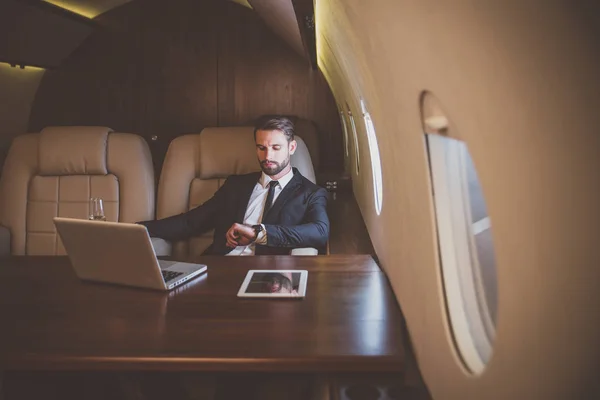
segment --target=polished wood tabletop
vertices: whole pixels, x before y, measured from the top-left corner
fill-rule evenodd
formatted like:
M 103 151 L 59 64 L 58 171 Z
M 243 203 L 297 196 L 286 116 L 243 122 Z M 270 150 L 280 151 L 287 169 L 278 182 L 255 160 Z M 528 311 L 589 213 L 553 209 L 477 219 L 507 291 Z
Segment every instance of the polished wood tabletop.
M 11 257 L 0 260 L 0 370 L 155 370 L 328 372 L 365 371 L 402 371 L 404 361 L 402 315 L 385 275 L 369 255 L 331 255 L 327 256 L 264 256 L 242 257 L 202 256 L 193 261 L 209 265 L 206 273 L 168 293 L 100 283 L 81 282 L 76 276 L 67 257 Z M 306 297 L 302 299 L 274 299 L 240 298 L 236 295 L 249 269 L 303 269 L 309 271 Z

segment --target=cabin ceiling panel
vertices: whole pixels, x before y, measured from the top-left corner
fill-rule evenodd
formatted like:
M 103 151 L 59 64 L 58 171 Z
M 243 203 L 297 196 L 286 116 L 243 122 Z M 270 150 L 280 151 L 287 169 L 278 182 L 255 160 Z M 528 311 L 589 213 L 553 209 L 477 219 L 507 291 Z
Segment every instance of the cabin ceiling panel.
M 115 8 L 123 5 L 133 0 L 42 0 L 44 1 L 73 12 L 84 16 L 88 18 L 93 18 L 114 8 Z
M 312 69 L 318 69 L 317 59 L 316 40 L 315 11 L 314 2 L 313 0 L 291 0 L 293 5 L 301 38 L 305 52 L 305 57 L 309 62 Z
M 92 31 L 93 27 L 83 21 L 68 18 L 58 13 L 52 13 L 27 3 L 16 0 L 2 0 L 0 4 L 0 61 L 6 61 L 21 64 L 45 67 L 56 67 L 84 41 Z
M 87 23 L 108 12 L 132 2 L 134 0 L 5 0 L 0 8 L 1 33 L 6 33 L 0 41 L 3 60 L 11 57 L 31 59 L 46 61 L 46 66 L 55 67 L 81 43 L 94 27 L 93 23 Z M 204 3 L 215 3 L 224 2 L 240 5 L 247 9 L 255 10 L 267 26 L 280 37 L 299 55 L 306 58 L 307 49 L 303 33 L 298 24 L 297 15 L 304 19 L 303 13 L 312 12 L 312 3 L 287 0 L 252 0 L 254 5 L 247 0 L 198 0 Z M 168 3 L 162 0 L 142 0 L 168 9 L 178 5 L 184 7 L 186 0 L 173 0 Z M 21 38 L 20 42 L 14 38 Z
M 249 2 L 248 0 L 229 0 L 246 7 L 252 9 L 253 7 Z
M 134 0 L 41 0 L 52 4 L 70 11 L 84 16 L 88 18 L 94 18 L 106 12 L 123 5 Z M 248 8 L 252 9 L 252 7 L 248 1 L 249 0 L 228 0 Z M 177 1 L 175 0 L 163 0 L 166 1 Z M 142 2 L 146 0 L 138 0 Z
M 253 8 L 256 12 L 267 25 L 299 54 L 304 57 L 305 52 L 293 4 L 291 0 L 250 0 Z

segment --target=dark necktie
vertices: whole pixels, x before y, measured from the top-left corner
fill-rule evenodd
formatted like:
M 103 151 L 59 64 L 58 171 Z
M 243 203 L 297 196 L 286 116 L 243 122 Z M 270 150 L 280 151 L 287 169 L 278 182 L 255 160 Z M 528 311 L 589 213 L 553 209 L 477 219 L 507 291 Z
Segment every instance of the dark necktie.
M 264 220 L 265 217 L 270 209 L 272 205 L 275 192 L 275 189 L 278 183 L 278 181 L 273 180 L 269 182 L 269 189 L 266 201 L 264 207 L 264 209 L 262 219 Z

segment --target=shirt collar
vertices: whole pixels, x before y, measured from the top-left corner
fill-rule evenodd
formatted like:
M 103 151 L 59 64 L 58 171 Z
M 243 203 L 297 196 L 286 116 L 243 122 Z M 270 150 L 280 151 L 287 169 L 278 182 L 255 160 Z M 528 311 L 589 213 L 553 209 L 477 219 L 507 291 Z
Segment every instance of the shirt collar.
M 282 190 L 284 189 L 286 185 L 290 182 L 293 177 L 294 173 L 293 174 L 293 169 L 289 169 L 291 170 L 285 175 L 278 180 L 280 186 Z M 262 171 L 261 176 L 261 177 L 259 181 L 262 187 L 266 189 L 267 188 L 269 183 L 273 179 Z

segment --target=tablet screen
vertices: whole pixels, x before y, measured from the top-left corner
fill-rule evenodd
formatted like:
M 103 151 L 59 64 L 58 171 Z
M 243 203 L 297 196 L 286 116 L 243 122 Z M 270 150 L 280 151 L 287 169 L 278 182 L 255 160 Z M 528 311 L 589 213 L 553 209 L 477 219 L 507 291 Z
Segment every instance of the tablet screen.
M 239 291 L 238 296 L 245 297 L 304 297 L 306 291 L 307 271 L 289 270 L 250 270 L 247 275 Z

